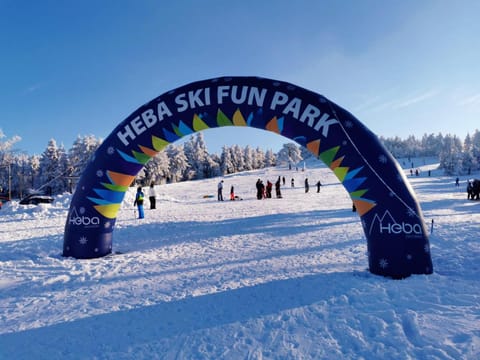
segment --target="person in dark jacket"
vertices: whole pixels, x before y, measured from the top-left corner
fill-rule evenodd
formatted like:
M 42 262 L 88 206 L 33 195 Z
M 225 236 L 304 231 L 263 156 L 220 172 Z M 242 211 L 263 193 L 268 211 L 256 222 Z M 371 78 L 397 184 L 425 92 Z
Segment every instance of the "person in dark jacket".
M 321 183 L 319 180 L 316 185 L 317 187 L 317 193 L 321 192 L 320 191 L 320 188 L 322 184 Z
M 269 198 L 273 197 L 272 196 L 271 193 L 272 195 L 272 190 L 273 184 L 268 180 L 267 179 L 266 192 L 266 196 L 264 197 Z
M 137 206 L 138 212 L 138 217 L 139 219 L 143 219 L 144 217 L 144 209 L 143 205 L 144 201 L 144 194 L 140 185 L 137 189 L 137 192 L 135 197 L 134 206 Z
M 256 183 L 257 197 L 258 200 L 260 200 L 264 198 L 264 195 L 265 187 L 263 183 L 259 178 Z
M 309 189 L 309 185 L 308 178 L 305 178 L 305 193 L 308 193 Z
M 276 196 L 278 198 L 282 198 L 280 187 L 280 177 L 279 175 L 278 179 L 275 184 Z

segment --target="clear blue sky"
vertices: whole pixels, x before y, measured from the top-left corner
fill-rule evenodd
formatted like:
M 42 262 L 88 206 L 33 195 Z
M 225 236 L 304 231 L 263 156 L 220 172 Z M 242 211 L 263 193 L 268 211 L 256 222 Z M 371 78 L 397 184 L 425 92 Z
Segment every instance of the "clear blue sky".
M 51 138 L 69 149 L 77 135 L 92 135 L 105 139 L 117 125 L 138 107 L 165 92 L 191 82 L 221 76 L 259 76 L 286 81 L 320 93 L 350 111 L 377 135 L 406 137 L 411 134 L 420 137 L 425 133 L 451 133 L 462 137 L 480 127 L 480 1 L 412 0 L 352 0 L 270 1 L 266 0 L 142 1 L 0 0 L 0 127 L 8 138 L 18 134 L 22 139 L 15 147 L 30 154 L 43 152 Z M 256 129 L 222 128 L 204 132 L 209 151 L 216 152 L 225 144 L 251 145 L 277 150 L 289 139 Z

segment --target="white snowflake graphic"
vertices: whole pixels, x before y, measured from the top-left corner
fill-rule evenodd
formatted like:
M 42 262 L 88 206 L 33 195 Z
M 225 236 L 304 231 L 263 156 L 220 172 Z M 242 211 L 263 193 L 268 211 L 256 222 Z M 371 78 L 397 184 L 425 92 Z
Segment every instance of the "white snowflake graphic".
M 85 209 L 84 207 L 80 207 L 79 209 L 79 213 L 82 214 L 84 214 L 86 210 Z
M 104 225 L 105 228 L 110 228 L 111 224 L 111 222 L 107 221 Z
M 342 143 L 343 146 L 345 146 L 349 143 L 345 140 L 343 140 Z
M 108 146 L 107 152 L 110 156 L 111 155 L 115 153 L 115 148 L 111 146 L 109 148 Z
M 103 171 L 101 170 L 97 170 L 96 174 L 98 178 L 99 177 L 102 177 L 103 175 Z
M 94 252 L 98 252 L 98 248 L 96 248 L 95 247 Z
M 382 269 L 384 269 L 388 267 L 388 265 L 389 265 L 387 260 L 383 258 L 381 260 L 380 258 L 379 265 Z
M 384 154 L 380 154 L 382 155 L 379 155 L 378 159 L 380 163 L 385 164 L 386 164 L 388 160 L 386 156 Z
M 412 258 L 413 258 L 411 254 L 407 254 L 406 258 L 408 259 L 406 260 L 412 260 Z
M 83 237 L 80 237 L 79 242 L 81 245 L 86 245 L 88 241 L 86 237 L 85 236 L 81 236 Z
M 407 216 L 413 218 L 411 217 L 415 217 L 416 215 L 416 213 L 414 209 L 410 208 L 408 208 L 407 211 Z

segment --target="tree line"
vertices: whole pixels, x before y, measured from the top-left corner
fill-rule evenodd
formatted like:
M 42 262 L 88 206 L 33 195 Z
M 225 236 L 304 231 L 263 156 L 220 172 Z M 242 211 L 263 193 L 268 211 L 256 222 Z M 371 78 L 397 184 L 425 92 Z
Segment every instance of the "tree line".
M 156 184 L 208 178 L 245 171 L 254 170 L 279 165 L 287 165 L 294 166 L 303 160 L 313 156 L 306 149 L 293 143 L 287 143 L 275 154 L 272 149 L 264 151 L 260 148 L 244 147 L 237 145 L 223 146 L 220 154 L 209 153 L 202 132 L 190 136 L 183 144 L 170 144 L 149 161 L 137 176 L 136 183 L 141 185 Z M 14 198 L 22 197 L 33 190 L 51 194 L 58 194 L 66 192 L 73 192 L 77 180 L 84 170 L 90 158 L 103 141 L 92 135 L 78 136 L 71 148 L 67 150 L 53 139 L 49 141 L 43 153 L 39 155 L 30 155 L 14 150 L 14 145 L 21 140 L 17 135 L 8 139 L 0 128 L 0 193 L 8 192 Z M 456 135 L 426 134 L 420 139 L 410 136 L 404 140 L 398 137 L 388 138 L 379 138 L 395 158 L 418 157 L 438 157 L 441 166 L 447 175 L 458 175 L 480 170 L 480 132 L 476 129 L 473 135 L 467 135 L 463 142 Z
M 443 135 L 440 133 L 436 134 L 424 134 L 420 140 L 411 135 L 405 139 L 400 139 L 399 137 L 387 138 L 380 137 L 380 139 L 385 146 L 395 158 L 416 157 L 438 157 L 440 167 L 446 175 L 468 175 L 475 171 L 480 170 L 480 130 L 474 130 L 473 135 L 467 134 L 463 142 L 458 136 L 449 134 Z

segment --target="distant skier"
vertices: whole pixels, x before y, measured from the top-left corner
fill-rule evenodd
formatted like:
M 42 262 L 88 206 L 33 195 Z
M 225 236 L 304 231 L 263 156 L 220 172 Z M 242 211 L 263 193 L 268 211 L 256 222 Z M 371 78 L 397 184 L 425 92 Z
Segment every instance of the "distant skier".
M 150 209 L 156 209 L 156 193 L 154 187 L 154 183 L 152 182 L 149 188 L 149 193 Z
M 280 183 L 281 179 L 279 175 L 278 179 L 275 184 L 276 196 L 278 198 L 282 198 L 280 187 Z M 283 179 L 284 181 L 284 178 Z
M 316 184 L 317 188 L 317 193 L 320 193 L 320 189 L 321 185 L 322 185 L 320 181 L 319 180 Z
M 270 198 L 272 197 L 271 193 L 272 195 L 272 190 L 273 184 L 268 180 L 267 179 L 266 192 L 266 198 Z
M 263 199 L 264 195 L 264 191 L 265 187 L 261 179 L 258 179 L 256 183 L 257 197 L 258 201 L 259 200 Z
M 308 178 L 305 178 L 305 193 L 308 193 L 309 189 L 309 185 Z
M 222 180 L 218 183 L 217 190 L 217 197 L 218 201 L 223 201 L 223 185 L 224 181 Z
M 137 206 L 138 212 L 138 217 L 139 219 L 143 219 L 144 217 L 144 209 L 143 205 L 144 199 L 144 194 L 140 185 L 137 189 L 137 192 L 135 197 L 134 206 Z

